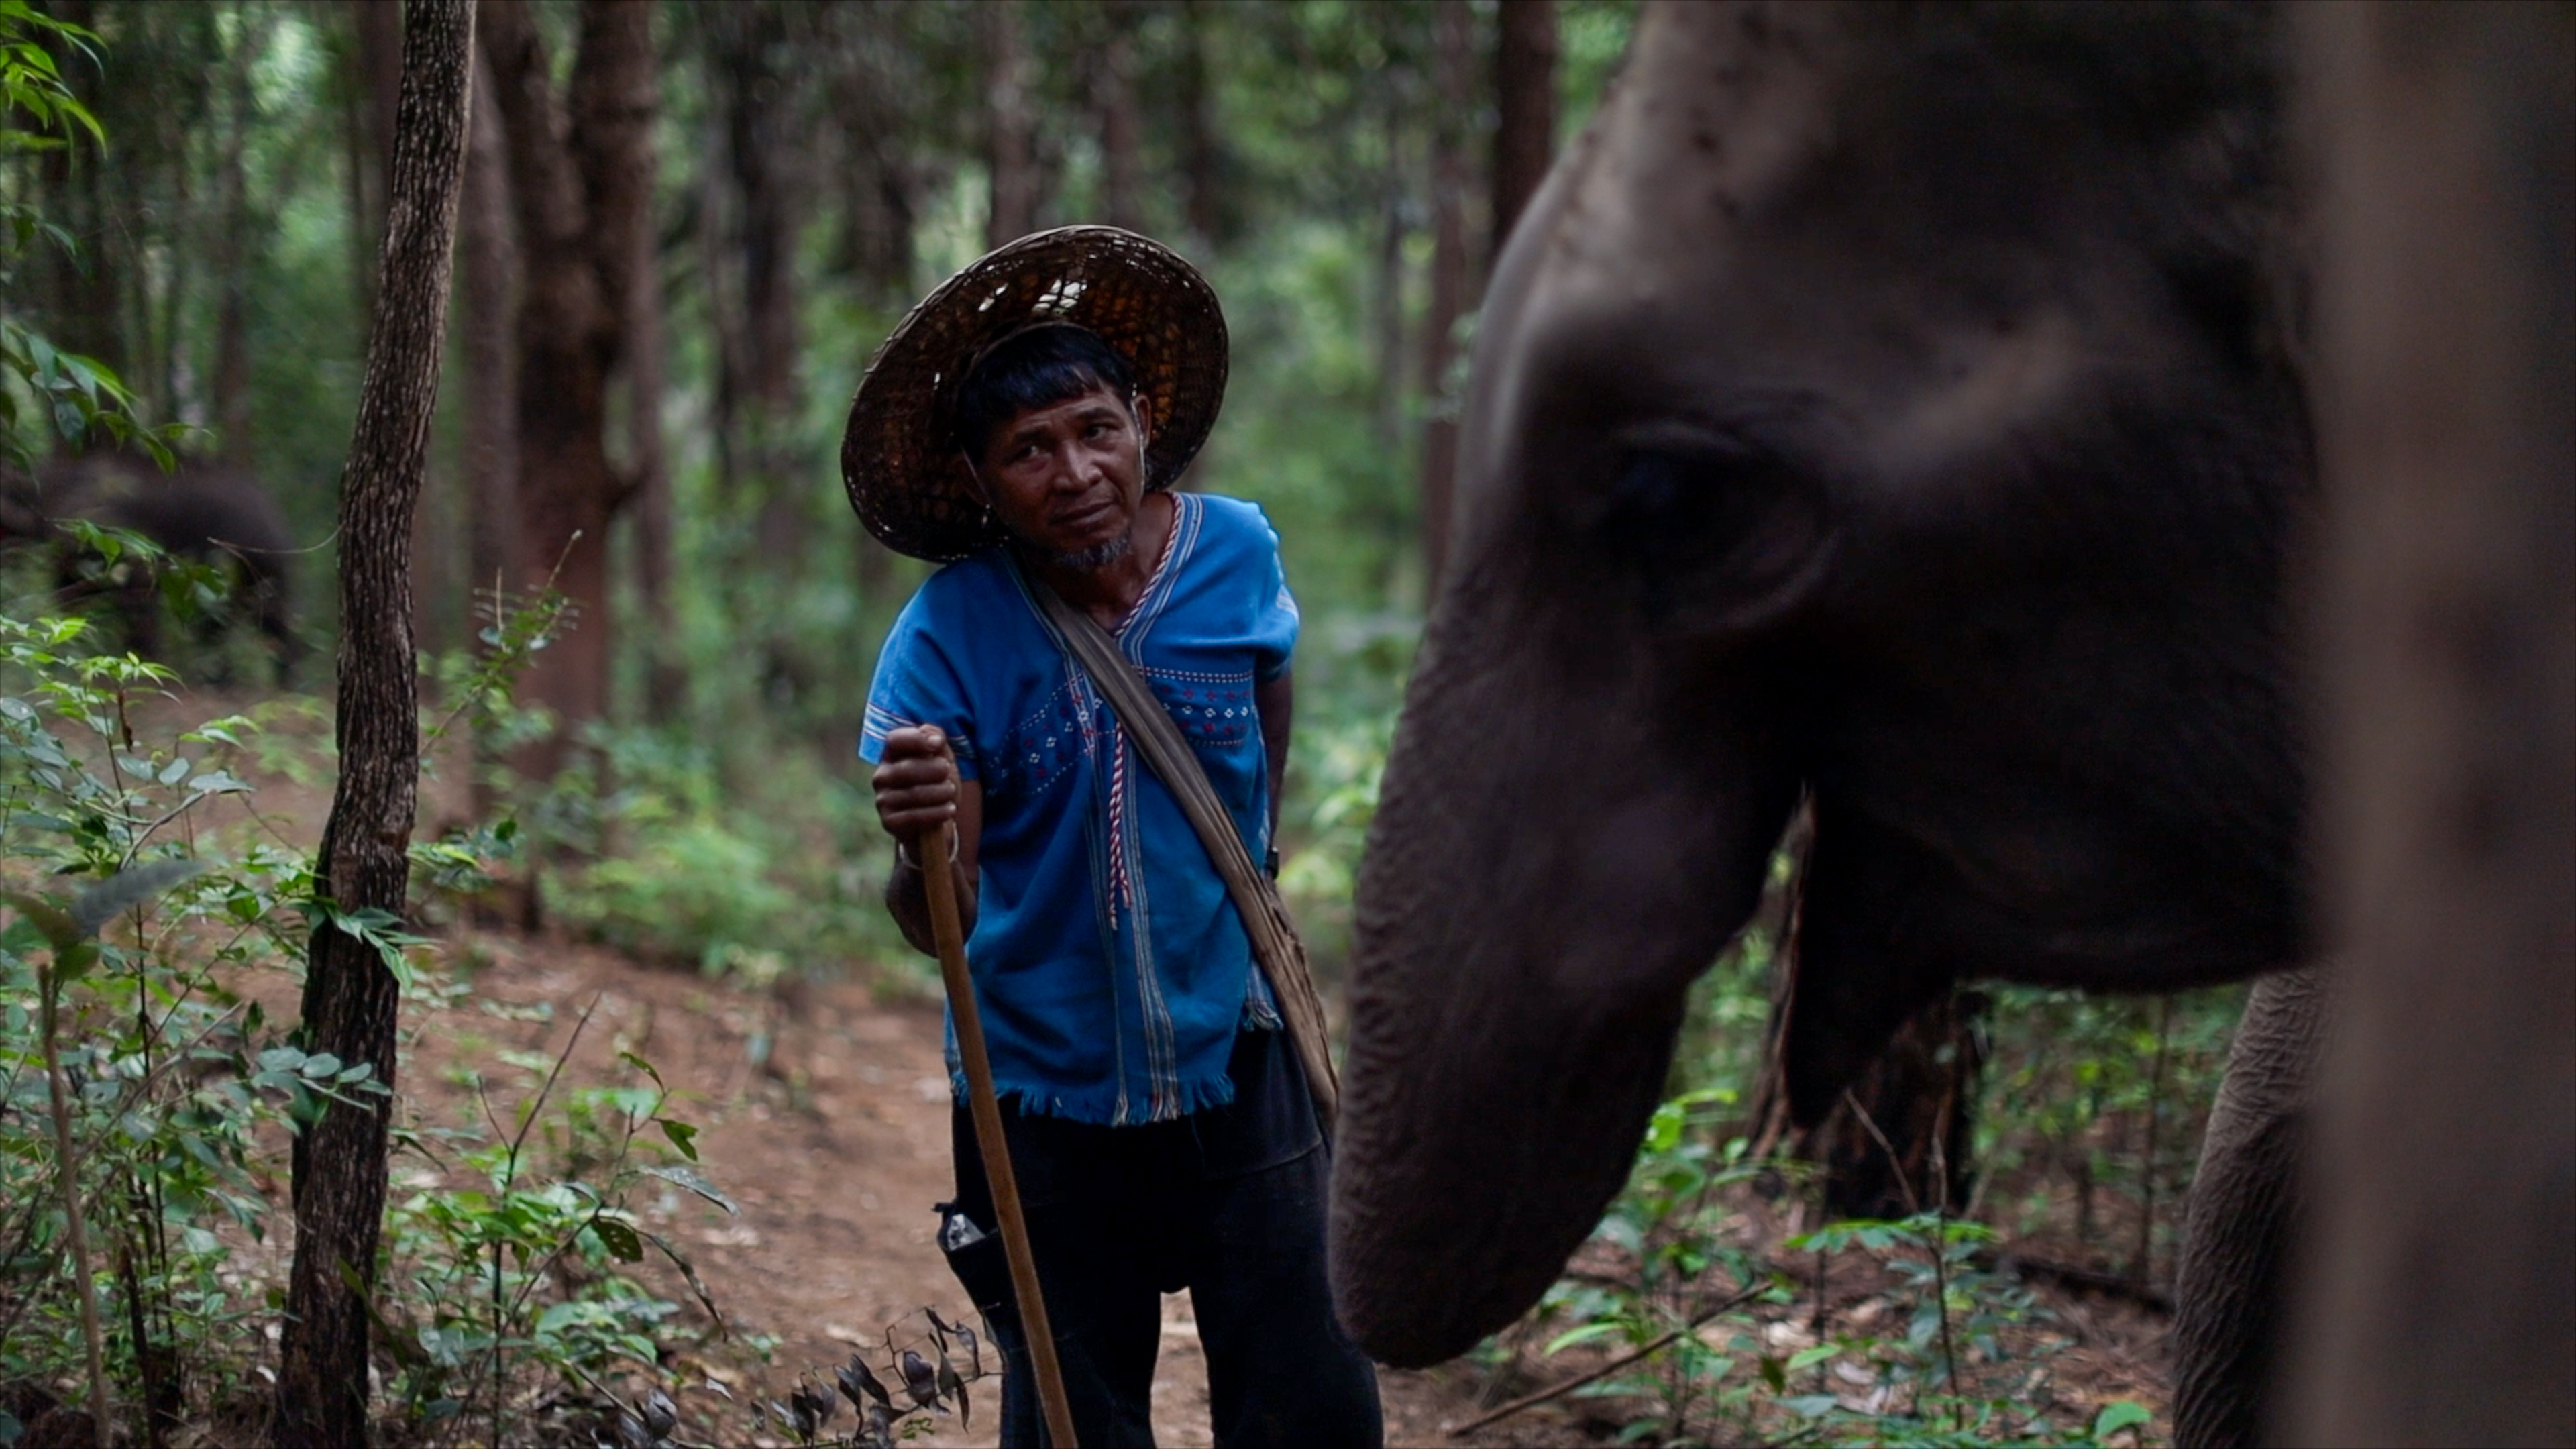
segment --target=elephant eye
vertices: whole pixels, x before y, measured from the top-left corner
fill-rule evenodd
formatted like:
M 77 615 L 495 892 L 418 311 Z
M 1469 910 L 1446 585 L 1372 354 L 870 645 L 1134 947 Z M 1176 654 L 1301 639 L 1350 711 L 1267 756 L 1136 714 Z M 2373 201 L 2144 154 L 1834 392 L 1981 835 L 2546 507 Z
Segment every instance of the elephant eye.
M 1624 453 L 1595 528 L 1612 568 L 1637 579 L 1648 616 L 1685 630 L 1740 627 L 1775 613 L 1800 594 L 1815 575 L 1834 535 L 1822 487 L 1806 471 L 1777 454 L 1750 446 L 1633 447 Z

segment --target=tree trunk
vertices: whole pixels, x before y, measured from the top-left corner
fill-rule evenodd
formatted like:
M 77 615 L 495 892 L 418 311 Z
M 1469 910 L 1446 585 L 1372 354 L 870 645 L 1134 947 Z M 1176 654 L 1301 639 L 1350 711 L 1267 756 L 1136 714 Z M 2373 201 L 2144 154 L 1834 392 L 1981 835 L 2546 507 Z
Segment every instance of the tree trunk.
M 470 0 L 408 0 L 392 192 L 379 292 L 340 512 L 342 629 L 337 727 L 341 769 L 317 865 L 323 893 L 341 911 L 403 911 L 418 780 L 417 708 L 407 549 L 436 397 L 465 138 L 474 11 Z M 365 1298 L 372 1288 L 387 1180 L 387 1095 L 323 1103 L 320 1117 L 294 1140 L 292 1172 L 296 1239 L 279 1369 L 275 1442 L 282 1446 L 357 1446 L 366 1443 L 370 1324 Z M 393 1087 L 399 987 L 375 948 L 325 923 L 313 935 L 299 1031 L 305 1049 L 372 1067 L 374 1082 Z
M 218 205 L 217 324 L 211 398 L 224 459 L 246 467 L 251 461 L 251 366 L 248 343 L 247 296 L 253 240 L 246 156 L 255 98 L 252 73 L 268 40 L 267 16 L 246 13 L 228 59 Z
M 1215 243 L 1232 238 L 1232 208 L 1224 187 L 1224 164 L 1208 61 L 1212 7 L 1204 0 L 1182 0 L 1180 14 L 1182 33 L 1175 101 L 1180 114 L 1183 169 L 1187 188 L 1187 225 L 1201 239 Z
M 462 412 L 464 492 L 469 502 L 467 532 L 470 615 L 478 626 L 508 607 L 510 594 L 529 585 L 528 561 L 517 556 L 517 450 L 516 409 L 517 259 L 512 227 L 505 141 L 491 66 L 477 54 L 459 236 L 461 359 L 464 365 Z M 498 804 L 487 767 L 498 759 L 478 739 L 471 786 L 475 819 L 491 819 Z
M 2317 615 L 2324 700 L 2318 820 L 2326 939 L 2347 977 L 2320 1137 L 2318 1222 L 2287 1443 L 2554 1443 L 2576 1433 L 2576 1054 L 2576 563 L 2576 145 L 2576 12 L 2565 5 L 2293 7 L 2309 82 L 2302 134 L 2317 138 L 2316 416 L 2326 509 Z
M 729 5 L 713 15 L 713 89 L 721 98 L 722 144 L 707 177 L 708 308 L 718 344 L 717 451 L 727 499 L 753 511 L 748 556 L 736 560 L 734 607 L 748 621 L 744 644 L 758 652 L 766 688 L 794 692 L 805 683 L 775 604 L 802 576 L 811 531 L 798 432 L 802 404 L 796 360 L 801 353 L 795 240 L 799 229 L 799 149 L 786 122 L 794 104 L 788 89 L 791 9 L 772 3 Z
M 388 202 L 388 181 L 399 91 L 403 24 L 401 0 L 347 0 L 353 26 L 345 110 L 351 237 L 361 315 L 371 315 L 376 272 L 372 262 L 383 230 Z
M 1101 128 L 1103 211 L 1108 224 L 1130 230 L 1143 230 L 1140 122 L 1136 102 L 1134 34 L 1137 16 L 1129 0 L 1111 0 L 1104 17 L 1109 31 L 1097 61 L 1095 97 Z
M 1466 207 L 1469 181 L 1469 129 L 1474 113 L 1472 12 L 1467 0 L 1436 0 L 1434 49 L 1436 101 L 1431 153 L 1431 201 L 1433 240 L 1429 305 L 1422 354 L 1421 390 L 1426 409 L 1421 452 L 1421 521 L 1426 609 L 1437 597 L 1448 547 L 1459 430 L 1448 378 L 1456 354 L 1453 333 L 1471 295 L 1473 264 L 1468 252 Z
M 544 48 L 524 0 L 485 0 L 482 34 L 504 120 L 523 282 L 518 337 L 518 553 L 535 579 L 551 576 L 575 613 L 571 631 L 545 652 L 523 681 L 526 700 L 551 710 L 559 728 L 519 757 L 521 773 L 547 779 L 564 765 L 572 732 L 606 713 L 611 657 L 606 528 L 631 491 L 606 448 L 608 385 L 622 352 L 639 247 L 634 230 L 649 224 L 652 119 L 658 95 L 650 7 L 641 0 L 584 0 L 561 131 Z
M 645 708 L 650 719 L 668 720 L 678 712 L 684 685 L 677 653 L 671 584 L 673 565 L 673 500 L 662 427 L 667 363 L 658 237 L 649 223 L 635 227 L 633 238 L 638 250 L 626 321 L 628 340 L 625 379 L 628 399 L 629 461 L 636 500 L 636 580 L 649 631 Z
M 1813 1128 L 1800 1132 L 1793 1123 L 1786 1088 L 1784 1048 L 1798 983 L 1804 876 L 1817 831 L 1811 808 L 1800 808 L 1779 847 L 1795 864 L 1783 886 L 1766 890 L 1753 923 L 1768 929 L 1778 944 L 1764 1067 L 1746 1122 L 1754 1156 L 1780 1151 L 1823 1168 L 1825 1209 L 1834 1216 L 1893 1219 L 1945 1205 L 1954 1212 L 1965 1207 L 1974 1184 L 1974 1126 L 1984 1063 L 1984 1021 L 1989 999 L 1974 991 L 1944 993 L 1902 1024 L 1875 1062 Z
M 919 180 L 906 147 L 921 88 L 918 78 L 888 59 L 908 51 L 899 34 L 897 17 L 879 7 L 839 6 L 829 11 L 838 41 L 836 61 L 825 79 L 845 181 L 830 192 L 846 206 L 840 256 L 875 299 L 897 307 L 913 301 L 913 245 Z
M 120 319 L 124 316 L 126 258 L 104 183 L 108 163 L 96 147 L 70 143 L 39 154 L 38 167 L 48 221 L 65 229 L 79 245 L 76 258 L 49 244 L 33 247 L 47 302 L 46 334 L 59 348 L 100 361 L 123 376 L 130 373 L 132 357 Z M 101 71 L 68 42 L 48 41 L 50 52 L 75 96 L 94 112 L 101 108 Z M 100 23 L 93 0 L 63 0 L 45 8 L 59 19 L 94 30 Z
M 1024 19 L 1018 0 L 989 0 L 982 12 L 985 24 L 988 112 L 987 145 L 990 186 L 986 246 L 997 247 L 1035 230 L 1038 182 L 1034 112 L 1029 94 L 1032 68 L 1023 33 Z
M 1491 235 L 1486 257 L 1498 258 L 1523 208 L 1544 179 L 1553 156 L 1558 39 L 1554 0 L 1500 0 L 1495 62 L 1496 127 L 1491 194 Z
M 1895 1219 L 1945 1206 L 1954 1213 L 1965 1208 L 1974 1182 L 1973 1129 L 1983 1067 L 1982 1025 L 1987 999 L 1975 992 L 1958 992 L 1938 998 L 1902 1025 L 1884 1052 L 1820 1124 L 1791 1143 L 1792 1153 L 1823 1168 L 1825 1210 L 1847 1218 Z

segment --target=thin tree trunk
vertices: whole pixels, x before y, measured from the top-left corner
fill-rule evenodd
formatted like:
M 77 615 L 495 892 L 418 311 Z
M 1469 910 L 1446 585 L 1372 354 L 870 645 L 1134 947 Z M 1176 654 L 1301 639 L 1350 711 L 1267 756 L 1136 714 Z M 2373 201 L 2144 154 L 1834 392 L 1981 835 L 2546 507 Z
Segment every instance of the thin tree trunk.
M 626 382 L 628 395 L 629 457 L 637 508 L 636 555 L 637 583 L 650 633 L 647 650 L 646 712 L 654 720 L 670 720 L 679 708 L 684 683 L 677 655 L 671 584 L 673 565 L 673 501 L 662 426 L 667 360 L 657 237 L 649 224 L 633 228 L 638 257 L 628 305 Z
M 1211 6 L 1204 0 L 1182 0 L 1180 15 L 1182 31 L 1176 101 L 1181 120 L 1182 162 L 1188 195 L 1186 219 L 1190 230 L 1209 242 L 1231 239 L 1231 208 L 1224 190 L 1224 164 L 1209 72 Z
M 249 133 L 256 100 L 252 81 L 254 68 L 267 42 L 265 15 L 244 14 L 244 25 L 232 48 L 225 87 L 226 121 L 222 144 L 218 224 L 217 331 L 212 379 L 212 412 L 219 430 L 222 455 L 229 462 L 245 466 L 251 461 L 251 367 L 248 344 L 247 297 L 253 239 L 246 158 Z
M 1135 91 L 1135 10 L 1128 0 L 1111 0 L 1104 14 L 1109 31 L 1097 62 L 1095 102 L 1100 116 L 1103 184 L 1103 213 L 1110 225 L 1138 231 L 1143 228 L 1140 124 Z
M 354 33 L 348 95 L 349 194 L 352 219 L 352 242 L 363 314 L 371 307 L 376 276 L 373 262 L 388 210 L 388 181 L 401 75 L 402 0 L 348 0 Z
M 989 0 L 982 11 L 986 28 L 990 200 L 986 240 L 988 247 L 999 246 L 1035 230 L 1038 179 L 1034 114 L 1029 95 L 1032 67 L 1023 32 L 1024 21 L 1019 0 Z
M 1421 453 L 1422 538 L 1427 606 L 1437 598 L 1448 546 L 1457 454 L 1457 424 L 1447 382 L 1455 355 L 1453 333 L 1472 292 L 1472 262 L 1468 252 L 1466 207 L 1470 172 L 1468 127 L 1474 112 L 1472 13 L 1466 0 L 1437 0 L 1435 19 L 1435 112 L 1431 159 L 1433 255 L 1420 387 L 1427 407 Z
M 404 29 L 401 99 L 379 297 L 341 503 L 341 640 L 337 732 L 340 774 L 317 865 L 323 893 L 338 911 L 403 911 L 418 781 L 417 707 L 407 551 L 436 399 L 467 117 L 474 10 L 470 0 L 409 0 Z M 293 1204 L 297 1230 L 279 1372 L 274 1441 L 281 1446 L 359 1446 L 366 1443 L 370 1323 L 365 1297 L 372 1290 L 386 1189 L 388 1096 L 323 1103 L 321 1115 L 293 1143 Z M 375 1083 L 393 1087 L 399 986 L 376 949 L 326 923 L 313 936 L 299 1032 L 305 1048 L 371 1067 Z
M 1498 258 L 1521 212 L 1544 178 L 1553 158 L 1558 40 L 1554 0 L 1500 0 L 1495 62 L 1496 127 L 1491 195 L 1492 226 L 1487 258 Z
M 523 277 L 517 378 L 519 555 L 533 575 L 551 574 L 576 614 L 571 632 L 546 651 L 523 682 L 527 699 L 552 711 L 559 729 L 521 754 L 518 768 L 536 778 L 548 778 L 565 764 L 571 733 L 606 712 L 611 653 L 606 532 L 631 490 L 606 450 L 608 384 L 624 348 L 628 298 L 640 252 L 633 230 L 649 224 L 652 119 L 658 95 L 650 7 L 639 0 L 585 0 L 580 9 L 580 41 L 566 97 L 569 124 L 559 134 L 550 68 L 525 0 L 484 0 L 484 45 L 504 119 Z
M 356 29 L 356 53 L 362 90 L 362 116 L 370 166 L 367 183 L 369 241 L 378 240 L 390 202 L 389 179 L 401 80 L 402 0 L 352 0 Z
M 372 255 L 381 240 L 390 201 L 390 178 L 401 76 L 402 0 L 347 0 L 354 23 L 359 148 L 353 152 L 353 196 L 359 209 L 356 240 L 362 255 Z M 457 483 L 444 468 L 433 466 L 424 477 L 422 498 L 414 513 L 411 549 L 416 640 L 434 650 L 447 647 L 448 582 L 453 571 L 451 520 Z M 361 276 L 373 281 L 372 268 L 362 268 Z
M 511 592 L 528 587 L 527 561 L 517 557 L 516 302 L 517 269 L 504 135 L 490 66 L 478 54 L 459 232 L 461 358 L 464 368 L 462 464 L 468 501 L 469 612 L 505 609 Z M 487 767 L 498 760 L 478 739 L 471 786 L 475 819 L 490 819 L 497 804 Z

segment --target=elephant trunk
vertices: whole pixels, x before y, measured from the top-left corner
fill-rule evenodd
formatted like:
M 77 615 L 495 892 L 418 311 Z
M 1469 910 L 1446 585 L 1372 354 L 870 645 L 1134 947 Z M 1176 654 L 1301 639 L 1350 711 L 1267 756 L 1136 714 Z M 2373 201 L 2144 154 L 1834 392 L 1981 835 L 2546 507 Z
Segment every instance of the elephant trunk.
M 1680 676 L 1625 631 L 1531 618 L 1509 600 L 1551 595 L 1459 579 L 1434 622 L 1407 697 L 1358 889 L 1350 1051 L 1330 1224 L 1334 1292 L 1345 1325 L 1375 1358 L 1402 1366 L 1452 1358 L 1535 1303 L 1622 1185 L 1637 1141 L 1662 1090 L 1688 987 L 1750 913 L 1797 782 L 1759 709 L 1770 696 L 1743 680 Z M 1735 711 L 1677 708 L 1673 691 L 1749 707 Z

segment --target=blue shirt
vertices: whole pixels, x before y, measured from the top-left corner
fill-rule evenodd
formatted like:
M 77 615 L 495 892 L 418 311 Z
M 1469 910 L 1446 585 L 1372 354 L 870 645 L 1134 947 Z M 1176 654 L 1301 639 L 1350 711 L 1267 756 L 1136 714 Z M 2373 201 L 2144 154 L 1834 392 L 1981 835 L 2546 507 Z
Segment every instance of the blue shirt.
M 999 1093 L 1030 1112 L 1116 1126 L 1166 1120 L 1232 1100 L 1227 1063 L 1238 1027 L 1275 1028 L 1279 1022 L 1222 879 L 1172 795 L 1141 761 L 1118 720 L 1058 640 L 1007 550 L 997 548 L 945 566 L 924 583 L 892 626 L 872 686 L 859 753 L 874 763 L 890 730 L 931 723 L 950 735 L 961 775 L 982 785 L 979 909 L 967 951 Z M 1253 691 L 1287 669 L 1300 624 L 1271 527 L 1255 504 L 1210 495 L 1176 494 L 1172 537 L 1144 594 L 1114 634 L 1188 740 L 1256 861 L 1268 847 L 1267 759 Z M 962 1099 L 952 1023 L 948 1048 L 953 1082 Z

